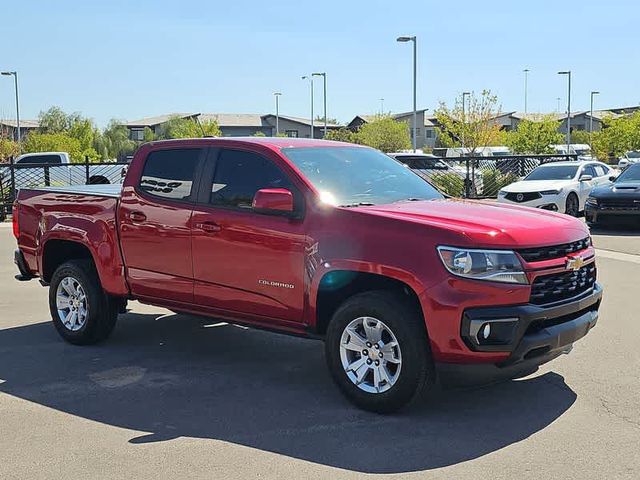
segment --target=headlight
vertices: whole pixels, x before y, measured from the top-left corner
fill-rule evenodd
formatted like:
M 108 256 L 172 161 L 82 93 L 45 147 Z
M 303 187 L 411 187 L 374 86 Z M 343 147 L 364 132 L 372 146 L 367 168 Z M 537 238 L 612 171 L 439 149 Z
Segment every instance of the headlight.
M 561 193 L 562 189 L 558 189 L 556 190 L 551 190 L 541 191 L 540 193 L 543 195 L 559 195 L 557 194 Z
M 592 206 L 598 206 L 598 199 L 597 199 L 593 197 L 588 197 L 586 201 L 586 203 Z
M 454 247 L 440 246 L 437 250 L 446 269 L 453 274 L 462 277 L 473 279 L 508 283 L 527 284 L 527 278 L 520 261 L 513 251 L 503 250 L 488 250 L 462 249 Z

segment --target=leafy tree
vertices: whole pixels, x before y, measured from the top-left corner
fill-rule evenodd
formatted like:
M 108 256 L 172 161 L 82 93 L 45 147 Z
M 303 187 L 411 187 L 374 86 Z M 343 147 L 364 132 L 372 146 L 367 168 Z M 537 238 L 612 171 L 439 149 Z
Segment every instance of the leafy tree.
M 56 106 L 54 106 L 45 111 L 39 113 L 39 131 L 42 133 L 59 133 L 68 130 L 70 126 L 70 117 L 62 109 Z
M 552 116 L 545 116 L 538 121 L 526 120 L 522 120 L 515 131 L 509 132 L 507 136 L 506 143 L 514 153 L 543 154 L 552 152 L 550 145 L 555 144 L 562 143 L 564 137 L 558 130 L 560 122 L 554 120 Z
M 147 127 L 145 127 L 143 131 L 143 141 L 146 142 L 150 142 L 155 140 L 155 134 L 151 128 Z
M 593 133 L 593 150 L 598 158 L 605 161 L 611 158 L 618 158 L 626 152 L 630 150 L 640 150 L 640 112 L 636 112 L 632 115 L 619 117 L 617 118 L 608 117 L 603 119 L 602 130 Z
M 84 154 L 79 140 L 70 136 L 66 133 L 61 132 L 57 133 L 49 133 L 31 132 L 23 143 L 23 148 L 24 152 L 29 153 L 51 151 L 61 151 L 69 153 L 72 162 L 84 162 Z
M 103 150 L 107 152 L 107 158 L 112 159 L 124 160 L 127 155 L 131 155 L 136 150 L 136 143 L 129 138 L 129 131 L 122 123 L 116 120 L 112 119 L 102 134 L 100 139 L 101 143 L 101 148 L 95 148 L 99 151 Z
M 590 136 L 588 130 L 573 130 L 570 136 L 570 140 L 572 144 L 590 144 Z
M 15 157 L 19 155 L 20 149 L 18 143 L 8 138 L 0 136 L 0 163 L 6 163 L 10 157 Z
M 329 130 L 324 138 L 324 139 L 329 140 L 345 142 L 352 143 L 357 143 L 356 133 L 352 131 L 345 127 L 335 130 Z
M 221 136 L 221 132 L 216 121 L 211 120 L 202 122 L 188 118 L 173 117 L 163 125 L 158 137 L 164 139 L 191 138 L 199 138 L 206 137 Z
M 476 152 L 487 146 L 496 145 L 501 139 L 500 126 L 495 123 L 494 119 L 500 112 L 497 96 L 493 95 L 490 90 L 483 90 L 478 96 L 472 91 L 463 110 L 463 94 L 456 98 L 454 106 L 450 108 L 442 101 L 434 113 L 439 125 L 438 132 L 440 144 L 447 147 L 459 147 L 463 146 L 469 149 L 469 153 L 472 157 Z
M 355 134 L 356 143 L 366 145 L 380 150 L 384 152 L 389 152 L 398 151 L 411 148 L 411 141 L 407 122 L 399 122 L 388 116 L 377 116 L 373 121 L 363 124 Z
M 261 131 L 257 131 L 251 136 L 256 137 L 266 137 L 265 133 Z
M 338 123 L 336 118 L 328 117 L 327 120 L 327 124 L 330 125 L 337 125 Z M 324 116 L 321 116 L 319 115 L 315 117 L 315 123 L 324 124 Z

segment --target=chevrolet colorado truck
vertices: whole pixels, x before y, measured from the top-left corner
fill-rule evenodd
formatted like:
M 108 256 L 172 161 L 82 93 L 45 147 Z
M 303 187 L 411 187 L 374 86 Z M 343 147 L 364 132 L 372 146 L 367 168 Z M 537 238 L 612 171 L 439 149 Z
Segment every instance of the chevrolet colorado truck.
M 23 279 L 38 277 L 49 290 L 49 305 L 54 326 L 64 339 L 75 344 L 90 344 L 108 338 L 128 299 L 187 313 L 215 317 L 239 324 L 324 340 L 327 365 L 338 387 L 356 406 L 378 412 L 391 412 L 434 388 L 435 380 L 472 382 L 528 375 L 544 363 L 568 351 L 596 324 L 603 289 L 596 281 L 595 254 L 586 225 L 573 217 L 524 207 L 446 198 L 422 178 L 381 152 L 367 147 L 321 140 L 280 138 L 208 138 L 152 142 L 139 147 L 122 184 L 20 190 L 12 214 L 18 246 L 14 258 Z

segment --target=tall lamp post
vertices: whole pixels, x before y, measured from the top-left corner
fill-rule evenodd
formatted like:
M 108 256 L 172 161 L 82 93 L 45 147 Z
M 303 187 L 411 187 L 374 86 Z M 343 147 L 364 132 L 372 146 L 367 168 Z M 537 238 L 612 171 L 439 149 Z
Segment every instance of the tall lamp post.
M 19 104 L 18 81 L 18 76 L 17 71 L 4 71 L 0 73 L 0 74 L 4 76 L 13 76 L 14 78 L 15 93 L 16 107 L 16 115 L 17 137 L 17 141 L 19 144 L 21 140 L 20 123 Z
M 312 76 L 322 76 L 323 78 L 323 99 L 324 119 L 324 137 L 326 137 L 327 133 L 327 93 L 326 72 L 323 72 L 319 73 L 312 73 Z
M 384 98 L 380 98 L 381 106 L 380 114 L 383 115 L 384 113 Z
M 462 135 L 461 141 L 463 150 L 462 155 L 463 156 L 465 155 L 464 150 L 465 146 L 464 127 L 465 129 L 466 120 L 465 99 L 466 97 L 470 96 L 471 92 L 463 92 L 462 95 L 462 120 L 463 124 Z
M 528 110 L 528 74 L 530 71 L 529 69 L 525 69 L 523 70 L 524 76 L 524 111 L 525 117 L 526 117 Z
M 305 76 L 307 75 L 300 77 L 304 80 L 309 80 L 310 84 L 311 100 L 311 129 L 310 138 L 313 139 L 314 137 L 314 99 L 313 76 Z
M 590 98 L 590 114 L 589 131 L 589 135 L 590 147 L 593 148 L 592 145 L 593 123 L 593 107 L 594 97 L 595 95 L 599 95 L 601 93 L 598 91 L 591 91 Z
M 568 88 L 567 109 L 567 132 L 566 136 L 567 150 L 567 155 L 570 154 L 570 149 L 571 127 L 571 71 L 570 70 L 566 71 L 561 71 L 557 73 L 560 75 L 567 75 L 568 79 Z
M 402 36 L 397 38 L 397 42 L 413 42 L 413 151 L 416 152 L 417 148 L 417 40 L 415 35 L 413 36 Z
M 280 132 L 279 131 L 279 97 L 283 94 L 279 92 L 276 92 L 273 94 L 275 98 L 276 121 L 276 136 L 278 136 Z

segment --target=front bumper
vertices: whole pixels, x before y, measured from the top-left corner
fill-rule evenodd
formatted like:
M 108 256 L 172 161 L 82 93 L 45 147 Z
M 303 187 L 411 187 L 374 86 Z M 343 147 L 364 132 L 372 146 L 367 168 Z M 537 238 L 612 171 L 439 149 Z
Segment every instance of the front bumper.
M 592 290 L 569 301 L 550 306 L 527 305 L 470 309 L 465 311 L 461 331 L 463 338 L 469 347 L 476 351 L 495 352 L 509 352 L 509 356 L 503 361 L 493 364 L 476 364 L 442 363 L 436 364 L 442 383 L 484 383 L 502 379 L 515 378 L 533 373 L 541 365 L 572 349 L 573 343 L 585 336 L 596 324 L 598 319 L 598 311 L 602 296 L 602 288 L 597 282 Z M 468 332 L 475 330 L 471 327 L 474 322 L 482 324 L 497 319 L 517 319 L 511 334 L 510 340 L 507 344 L 495 345 L 475 345 Z
M 607 219 L 618 218 L 625 218 L 634 217 L 640 220 L 640 209 L 617 209 L 596 207 L 586 203 L 584 212 L 586 221 L 593 223 Z
M 498 198 L 498 202 L 512 205 L 523 206 L 542 209 L 559 212 L 565 212 L 565 204 L 566 200 L 560 195 L 542 195 L 542 197 L 540 198 L 528 201 L 522 202 L 511 201 L 503 196 Z

